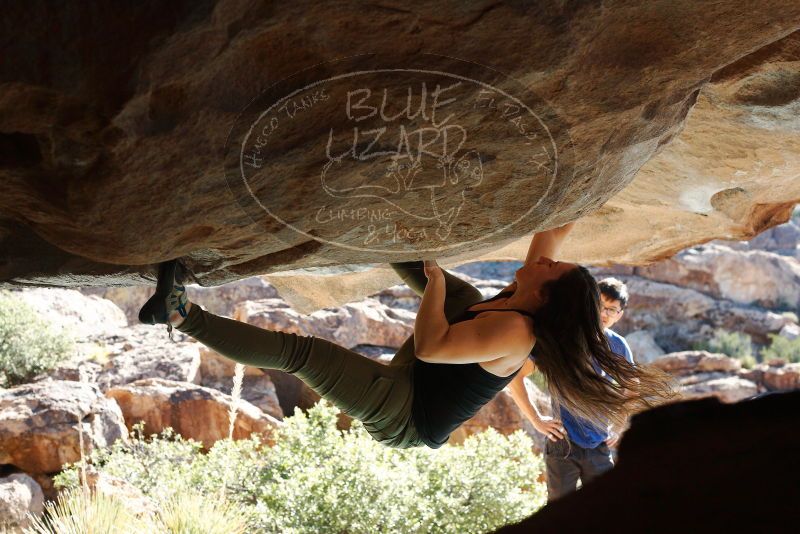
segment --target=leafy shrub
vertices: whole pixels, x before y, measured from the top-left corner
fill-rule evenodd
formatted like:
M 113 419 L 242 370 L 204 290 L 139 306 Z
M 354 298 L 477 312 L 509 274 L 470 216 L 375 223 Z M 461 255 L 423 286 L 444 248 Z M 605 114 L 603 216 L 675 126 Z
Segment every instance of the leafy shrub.
M 195 491 L 212 496 L 224 489 L 229 499 L 238 503 L 248 521 L 248 532 L 370 533 L 374 532 L 455 533 L 489 532 L 504 524 L 521 520 L 545 504 L 546 490 L 537 480 L 542 470 L 542 459 L 531 452 L 531 440 L 521 432 L 505 437 L 493 430 L 468 438 L 461 446 L 445 446 L 437 450 L 422 448 L 399 450 L 385 447 L 374 441 L 357 421 L 346 433 L 336 430 L 336 409 L 323 401 L 306 413 L 298 411 L 277 431 L 273 447 L 265 447 L 256 439 L 218 441 L 207 454 L 201 454 L 199 444 L 168 434 L 145 441 L 139 430 L 127 444 L 116 442 L 109 450 L 93 453 L 92 461 L 98 469 L 125 479 L 162 502 L 169 495 Z M 76 465 L 57 477 L 57 486 L 77 485 Z
M 739 359 L 743 368 L 750 369 L 754 368 L 757 364 L 756 358 L 752 355 L 747 355 L 740 358 Z
M 770 333 L 769 337 L 771 342 L 769 346 L 761 350 L 760 354 L 763 361 L 774 359 L 782 359 L 788 362 L 800 362 L 800 338 L 790 340 L 782 336 Z
M 741 333 L 731 332 L 721 329 L 717 329 L 710 340 L 695 344 L 695 349 L 700 350 L 704 350 L 715 353 L 721 353 L 740 360 L 753 357 L 752 339 L 749 335 Z
M 192 440 L 186 440 L 177 435 L 170 429 L 165 430 L 158 436 L 152 436 L 150 440 L 145 439 L 142 422 L 132 428 L 131 439 L 127 442 L 117 439 L 110 448 L 98 448 L 93 451 L 89 461 L 100 470 L 130 482 L 147 495 L 160 500 L 165 500 L 177 493 L 185 491 L 191 479 L 193 462 L 200 456 L 202 444 Z M 54 481 L 56 488 L 71 488 L 79 486 L 79 468 L 82 463 L 78 462 L 55 477 Z
M 8 292 L 0 291 L 0 386 L 11 386 L 27 382 L 37 374 L 51 369 L 58 363 L 68 357 L 73 347 L 73 342 L 67 334 L 57 331 L 25 302 Z

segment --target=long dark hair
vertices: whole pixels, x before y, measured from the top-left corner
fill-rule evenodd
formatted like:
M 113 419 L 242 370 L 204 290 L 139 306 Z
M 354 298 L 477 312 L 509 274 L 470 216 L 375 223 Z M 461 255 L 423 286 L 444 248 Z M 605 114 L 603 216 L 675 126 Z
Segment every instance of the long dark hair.
M 602 427 L 610 421 L 623 426 L 629 414 L 651 407 L 674 395 L 668 375 L 654 368 L 640 364 L 634 365 L 611 351 L 601 323 L 599 290 L 596 280 L 585 267 L 579 266 L 555 280 L 545 283 L 542 288 L 544 303 L 533 315 L 536 341 L 533 353 L 535 363 L 547 380 L 549 392 L 558 405 L 562 405 L 573 414 Z

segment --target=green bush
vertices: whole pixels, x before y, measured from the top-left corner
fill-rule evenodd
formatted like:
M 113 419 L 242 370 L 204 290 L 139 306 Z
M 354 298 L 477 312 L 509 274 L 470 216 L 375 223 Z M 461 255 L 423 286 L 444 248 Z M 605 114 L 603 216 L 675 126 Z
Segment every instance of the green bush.
M 5 291 L 0 291 L 0 385 L 5 387 L 24 383 L 40 373 L 48 370 L 69 356 L 73 346 L 71 338 L 65 333 L 56 331 L 48 322 L 40 318 L 39 314 L 22 300 Z
M 298 411 L 277 431 L 273 447 L 264 446 L 256 439 L 217 442 L 206 455 L 201 453 L 200 445 L 168 434 L 146 440 L 136 431 L 128 444 L 117 442 L 108 450 L 95 452 L 91 460 L 99 470 L 125 479 L 160 501 L 179 492 L 196 491 L 210 496 L 224 489 L 229 499 L 241 505 L 248 522 L 248 532 L 314 533 L 371 533 L 375 532 L 466 533 L 489 532 L 503 525 L 523 519 L 545 504 L 547 490 L 537 480 L 542 470 L 542 459 L 531 452 L 531 440 L 521 432 L 505 437 L 493 430 L 466 439 L 462 445 L 438 449 L 416 448 L 402 450 L 387 448 L 374 441 L 357 421 L 346 433 L 336 430 L 336 410 L 324 401 L 305 413 Z M 58 487 L 78 485 L 75 465 L 56 478 Z
M 746 334 L 726 331 L 718 328 L 714 333 L 713 337 L 709 340 L 694 344 L 696 350 L 705 350 L 714 353 L 721 353 L 742 360 L 753 357 L 752 338 Z
M 546 378 L 542 372 L 537 370 L 526 377 L 541 391 L 547 394 L 548 390 L 547 382 Z
M 740 358 L 739 359 L 743 368 L 746 369 L 751 369 L 755 367 L 758 363 L 755 357 L 751 355 L 747 355 Z
M 800 362 L 800 338 L 790 340 L 782 336 L 770 333 L 769 337 L 771 342 L 769 346 L 761 350 L 760 354 L 763 361 L 774 359 L 782 359 L 794 363 Z

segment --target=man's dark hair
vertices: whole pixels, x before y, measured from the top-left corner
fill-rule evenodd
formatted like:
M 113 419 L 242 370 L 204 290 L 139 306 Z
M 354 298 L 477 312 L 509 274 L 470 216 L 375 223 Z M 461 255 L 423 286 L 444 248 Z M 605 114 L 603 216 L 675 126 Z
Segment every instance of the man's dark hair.
M 627 305 L 629 297 L 626 285 L 618 279 L 611 277 L 601 280 L 598 284 L 600 293 L 610 300 L 619 300 L 622 309 L 625 309 Z

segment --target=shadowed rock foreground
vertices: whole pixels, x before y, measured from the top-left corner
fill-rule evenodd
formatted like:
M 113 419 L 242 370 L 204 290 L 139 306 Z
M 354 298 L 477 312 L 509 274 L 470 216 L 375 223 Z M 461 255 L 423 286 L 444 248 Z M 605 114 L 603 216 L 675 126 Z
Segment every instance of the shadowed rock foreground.
M 683 402 L 662 407 L 634 417 L 620 445 L 619 460 L 614 469 L 580 490 L 548 505 L 535 515 L 520 524 L 499 529 L 500 534 L 543 532 L 794 532 L 797 526 L 797 481 L 800 476 L 800 429 L 796 423 L 800 406 L 800 391 L 766 396 L 733 404 L 723 404 L 713 399 Z

